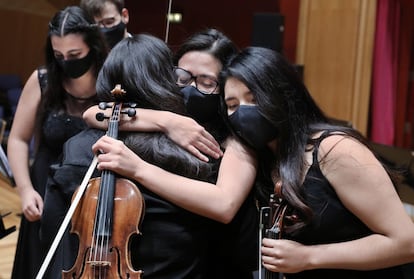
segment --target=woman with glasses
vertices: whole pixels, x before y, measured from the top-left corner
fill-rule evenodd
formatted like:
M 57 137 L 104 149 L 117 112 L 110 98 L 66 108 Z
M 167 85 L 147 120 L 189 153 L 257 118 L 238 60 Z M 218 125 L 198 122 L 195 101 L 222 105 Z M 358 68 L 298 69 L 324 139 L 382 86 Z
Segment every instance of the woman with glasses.
M 251 192 L 256 174 L 256 162 L 252 151 L 233 140 L 229 139 L 227 130 L 219 112 L 220 97 L 218 78 L 223 66 L 231 56 L 235 55 L 237 50 L 233 43 L 220 32 L 214 29 L 210 29 L 194 35 L 187 40 L 176 54 L 175 61 L 177 66 L 174 70 L 177 84 L 181 87 L 187 110 L 193 118 L 197 120 L 203 132 L 206 130 L 211 133 L 225 151 L 221 161 L 217 180 L 215 184 L 193 180 L 169 173 L 146 162 L 134 154 L 130 153 L 123 143 L 107 137 L 101 138 L 94 146 L 94 151 L 101 149 L 105 150 L 105 158 L 100 157 L 99 168 L 112 170 L 141 183 L 151 191 L 187 210 L 214 220 L 216 229 L 211 232 L 207 240 L 215 243 L 214 247 L 220 247 L 220 251 L 210 249 L 211 258 L 222 265 L 211 269 L 209 278 L 252 278 L 252 272 L 258 268 L 258 212 Z M 166 134 L 178 143 L 190 137 L 182 129 L 189 123 L 194 123 L 192 119 L 174 115 L 170 112 L 153 112 L 153 114 L 165 114 L 172 117 L 159 120 L 167 122 L 159 125 L 165 128 Z M 141 110 L 137 110 L 138 115 L 134 129 L 143 124 Z M 199 141 L 200 145 L 191 144 L 189 150 L 195 150 L 195 145 L 206 151 L 206 142 Z M 124 162 L 118 155 L 125 152 Z M 216 159 L 204 157 L 213 163 Z M 94 119 L 96 111 L 88 118 Z M 132 124 L 125 123 L 131 130 Z

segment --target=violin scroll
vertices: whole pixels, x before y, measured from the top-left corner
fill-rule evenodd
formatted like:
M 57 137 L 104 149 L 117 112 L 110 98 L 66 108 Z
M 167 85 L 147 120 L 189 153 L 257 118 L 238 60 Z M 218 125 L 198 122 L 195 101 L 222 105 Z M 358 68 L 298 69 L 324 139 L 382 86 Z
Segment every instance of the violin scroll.
M 119 112 L 122 114 L 126 114 L 130 117 L 132 118 L 132 117 L 136 116 L 136 111 L 137 103 L 126 102 L 122 104 L 122 110 Z M 121 100 L 124 95 L 125 97 L 126 91 L 122 89 L 120 84 L 117 84 L 113 90 L 111 90 L 111 94 L 112 93 L 115 100 Z M 113 108 L 114 107 L 114 103 L 106 102 L 101 102 L 97 105 L 101 110 L 105 110 L 109 108 Z M 110 119 L 111 116 L 107 116 L 102 112 L 100 112 L 96 114 L 96 118 L 98 121 L 102 121 L 105 119 Z

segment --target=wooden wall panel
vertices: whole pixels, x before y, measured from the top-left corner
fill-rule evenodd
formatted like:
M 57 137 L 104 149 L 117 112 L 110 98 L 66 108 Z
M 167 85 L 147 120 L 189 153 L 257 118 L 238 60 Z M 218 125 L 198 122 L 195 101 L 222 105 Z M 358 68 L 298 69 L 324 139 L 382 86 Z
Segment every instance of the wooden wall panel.
M 297 64 L 304 64 L 304 80 L 314 98 L 328 116 L 352 122 L 356 128 L 365 134 L 367 127 L 371 72 L 372 50 L 374 36 L 376 0 L 301 0 L 297 55 Z
M 35 68 L 39 65 L 43 63 L 44 59 L 43 51 L 47 33 L 47 28 L 49 20 L 56 10 L 52 8 L 45 10 L 41 10 L 33 8 L 30 12 L 26 10 L 18 9 L 6 9 L 0 7 L 0 32 L 2 39 L 2 44 L 0 44 L 0 51 L 1 55 L 0 62 L 0 74 L 18 74 L 24 83 Z
M 47 33 L 48 23 L 54 14 L 60 9 L 68 5 L 77 5 L 80 0 L 0 0 L 0 33 L 2 42 L 0 45 L 0 74 L 18 74 L 24 83 L 36 67 L 44 63 L 44 49 Z

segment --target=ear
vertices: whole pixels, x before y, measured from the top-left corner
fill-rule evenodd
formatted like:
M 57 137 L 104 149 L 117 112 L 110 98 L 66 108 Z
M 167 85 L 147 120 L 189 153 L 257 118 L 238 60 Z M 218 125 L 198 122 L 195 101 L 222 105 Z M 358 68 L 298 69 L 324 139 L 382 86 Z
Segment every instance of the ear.
M 129 20 L 129 13 L 127 9 L 125 8 L 123 8 L 121 12 L 121 16 L 123 20 L 124 24 L 128 24 Z

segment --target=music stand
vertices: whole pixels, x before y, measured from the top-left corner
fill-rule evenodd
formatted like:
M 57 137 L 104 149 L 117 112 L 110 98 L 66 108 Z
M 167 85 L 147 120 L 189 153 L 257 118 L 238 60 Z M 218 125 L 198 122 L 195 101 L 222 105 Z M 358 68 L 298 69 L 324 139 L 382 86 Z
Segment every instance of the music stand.
M 3 217 L 4 217 L 10 214 L 10 212 L 7 213 L 3 215 L 0 215 L 0 239 L 6 236 L 15 231 L 16 231 L 16 226 L 13 226 L 7 229 L 6 229 L 3 221 Z

